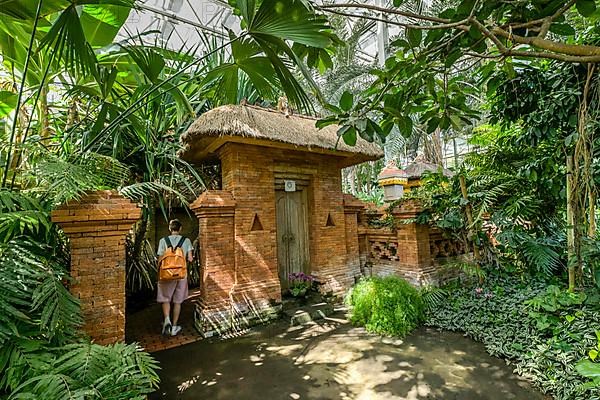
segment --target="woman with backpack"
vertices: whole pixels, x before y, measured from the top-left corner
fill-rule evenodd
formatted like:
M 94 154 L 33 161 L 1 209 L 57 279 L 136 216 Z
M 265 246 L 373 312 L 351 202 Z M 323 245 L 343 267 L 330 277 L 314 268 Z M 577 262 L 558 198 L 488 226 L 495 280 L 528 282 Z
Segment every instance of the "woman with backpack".
M 169 222 L 170 235 L 160 240 L 158 248 L 158 279 L 157 302 L 162 304 L 163 317 L 162 334 L 167 335 L 176 336 L 182 329 L 178 322 L 181 309 L 181 304 L 188 296 L 187 261 L 193 261 L 193 249 L 191 241 L 180 234 L 182 224 L 177 218 Z M 170 319 L 171 303 L 173 303 L 173 320 Z

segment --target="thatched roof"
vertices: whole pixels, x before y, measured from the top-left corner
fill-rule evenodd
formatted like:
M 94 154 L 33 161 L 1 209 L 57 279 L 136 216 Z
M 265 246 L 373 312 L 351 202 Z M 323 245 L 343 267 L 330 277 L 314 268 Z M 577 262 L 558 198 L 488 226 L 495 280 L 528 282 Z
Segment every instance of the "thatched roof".
M 409 179 L 419 179 L 423 176 L 425 172 L 436 172 L 441 171 L 445 176 L 450 177 L 454 176 L 453 172 L 439 165 L 421 161 L 414 161 L 405 168 L 404 171 Z
M 349 146 L 337 137 L 338 126 L 332 125 L 319 130 L 315 125 L 317 119 L 299 115 L 286 116 L 283 112 L 247 105 L 226 105 L 214 109 L 203 114 L 194 122 L 182 137 L 184 148 L 180 156 L 188 161 L 197 162 L 211 157 L 215 150 L 223 144 L 230 141 L 246 142 L 259 145 L 280 147 L 282 145 L 299 151 L 316 152 L 330 154 L 347 158 L 345 165 L 355 164 L 366 161 L 380 159 L 383 155 L 383 151 L 377 144 L 371 143 L 359 138 L 355 146 Z

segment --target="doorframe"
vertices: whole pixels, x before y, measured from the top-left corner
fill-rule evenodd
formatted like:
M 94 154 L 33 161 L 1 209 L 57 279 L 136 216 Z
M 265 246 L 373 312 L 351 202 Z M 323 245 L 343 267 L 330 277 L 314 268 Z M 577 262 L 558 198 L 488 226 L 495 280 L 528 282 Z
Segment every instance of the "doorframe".
M 305 233 L 305 253 L 306 265 L 302 267 L 304 273 L 308 274 L 312 273 L 311 254 L 310 250 L 313 236 L 312 228 L 312 182 L 313 174 L 317 172 L 315 169 L 288 167 L 274 168 L 274 191 L 284 191 L 284 180 L 292 180 L 296 181 L 296 188 L 300 187 L 303 194 L 305 205 L 305 222 L 306 226 Z M 276 252 L 278 277 L 280 271 L 278 234 L 276 233 Z M 276 232 L 279 228 L 277 222 L 277 195 L 275 195 L 275 218 Z

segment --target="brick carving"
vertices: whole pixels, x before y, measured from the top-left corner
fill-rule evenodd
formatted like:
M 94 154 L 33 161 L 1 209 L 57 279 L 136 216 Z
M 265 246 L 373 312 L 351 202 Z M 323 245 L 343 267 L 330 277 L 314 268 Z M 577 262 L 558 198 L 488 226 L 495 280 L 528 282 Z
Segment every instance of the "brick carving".
M 454 257 L 459 256 L 465 253 L 465 247 L 463 243 L 459 241 L 450 239 L 440 239 L 436 240 L 431 240 L 431 254 L 433 258 L 450 257 Z
M 386 260 L 397 261 L 399 260 L 398 251 L 398 243 L 392 239 L 392 241 L 373 240 L 369 240 L 370 248 L 370 258 L 377 260 Z
M 72 294 L 80 300 L 84 323 L 83 330 L 98 344 L 109 344 L 125 340 L 125 236 L 139 218 L 141 213 L 139 208 L 129 200 L 112 191 L 97 191 L 84 196 L 78 201 L 71 201 L 61 206 L 52 212 L 52 221 L 58 224 L 69 238 L 71 251 L 71 274 L 73 281 L 69 288 Z
M 433 284 L 437 284 L 448 279 L 447 274 L 441 267 L 441 263 L 453 258 L 464 257 L 466 250 L 460 241 L 444 238 L 441 231 L 413 222 L 415 218 L 422 210 L 419 204 L 415 201 L 407 201 L 391 213 L 395 222 L 394 229 L 384 227 L 378 228 L 367 228 L 368 221 L 385 219 L 385 210 L 365 210 L 362 215 L 363 227 L 359 237 L 362 242 L 360 258 L 362 263 L 369 266 L 369 272 L 373 275 L 383 276 L 388 275 L 400 275 L 417 286 Z

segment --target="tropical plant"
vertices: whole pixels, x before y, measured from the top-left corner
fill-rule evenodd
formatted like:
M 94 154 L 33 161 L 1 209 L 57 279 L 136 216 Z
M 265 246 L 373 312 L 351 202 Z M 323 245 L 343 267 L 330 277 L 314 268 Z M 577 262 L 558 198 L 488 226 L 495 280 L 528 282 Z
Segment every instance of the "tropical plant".
M 166 214 L 172 204 L 185 204 L 206 186 L 197 170 L 177 157 L 178 139 L 196 115 L 220 103 L 238 101 L 241 93 L 255 93 L 259 97 L 275 100 L 282 90 L 302 111 L 313 108 L 291 69 L 305 70 L 306 50 L 319 52 L 335 42 L 324 19 L 300 1 L 237 2 L 235 6 L 244 27 L 239 35 L 224 43 L 206 42 L 209 48 L 191 47 L 175 51 L 132 38 L 116 43 L 115 38 L 134 5 L 134 0 L 36 1 L 15 0 L 0 7 L 0 48 L 2 52 L 0 107 L 0 173 L 1 179 L 0 202 L 0 273 L 2 320 L 0 331 L 0 395 L 15 398 L 143 398 L 157 386 L 156 363 L 135 345 L 101 346 L 89 343 L 79 332 L 81 317 L 77 301 L 69 294 L 68 252 L 65 238 L 49 218 L 50 209 L 65 201 L 79 198 L 85 191 L 112 188 L 144 206 L 142 219 L 128 243 L 128 287 L 131 292 L 152 285 L 153 255 L 146 242 L 146 230 L 157 206 Z M 235 95 L 220 96 L 222 88 L 235 89 Z M 224 86 L 222 77 L 239 83 Z M 294 43 L 304 46 L 302 51 L 292 50 Z
M 92 398 L 142 398 L 156 387 L 158 380 L 155 361 L 134 344 L 106 347 L 90 343 L 78 331 L 82 323 L 82 319 L 78 302 L 64 286 L 70 282 L 67 245 L 55 226 L 50 221 L 51 202 L 40 200 L 34 196 L 3 189 L 0 193 L 0 213 L 2 217 L 0 233 L 0 337 L 0 396 L 10 398 L 30 398 L 63 399 L 70 396 L 80 396 Z
M 511 276 L 494 274 L 489 276 L 484 284 L 463 282 L 460 287 L 450 287 L 444 300 L 428 312 L 426 325 L 446 330 L 463 332 L 468 336 L 483 343 L 490 354 L 505 359 L 515 367 L 515 372 L 526 376 L 537 388 L 557 399 L 590 399 L 600 395 L 600 387 L 589 384 L 585 377 L 579 374 L 578 370 L 589 372 L 585 368 L 577 367 L 582 359 L 588 357 L 589 350 L 598 343 L 595 333 L 600 327 L 599 293 L 595 289 L 576 295 L 560 289 L 540 276 Z
M 400 277 L 391 276 L 383 278 L 375 277 L 363 279 L 351 289 L 346 301 L 350 308 L 351 315 L 350 319 L 352 323 L 364 327 L 370 332 L 386 335 L 404 337 L 416 328 L 423 322 L 425 305 L 418 290 Z
M 294 297 L 302 297 L 306 295 L 307 291 L 311 289 L 314 281 L 314 276 L 305 274 L 302 272 L 298 273 L 291 273 L 288 275 L 289 289 L 290 294 Z
M 600 360 L 598 357 L 600 353 L 600 330 L 595 332 L 597 339 L 597 345 L 593 348 L 589 350 L 588 354 L 588 358 L 583 359 L 579 361 L 576 365 L 576 369 L 579 374 L 584 377 L 591 379 L 591 382 L 586 382 L 583 387 L 586 388 L 600 388 L 600 363 L 594 361 Z

